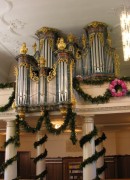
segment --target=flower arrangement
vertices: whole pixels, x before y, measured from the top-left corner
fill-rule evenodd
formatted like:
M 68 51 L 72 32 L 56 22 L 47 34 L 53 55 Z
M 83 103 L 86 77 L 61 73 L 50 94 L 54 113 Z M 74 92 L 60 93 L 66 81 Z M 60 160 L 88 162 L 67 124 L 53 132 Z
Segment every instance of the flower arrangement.
M 119 79 L 116 79 L 114 80 L 110 83 L 109 88 L 110 91 L 112 96 L 116 97 L 120 97 L 126 95 L 127 91 L 128 91 L 126 85 L 124 81 Z

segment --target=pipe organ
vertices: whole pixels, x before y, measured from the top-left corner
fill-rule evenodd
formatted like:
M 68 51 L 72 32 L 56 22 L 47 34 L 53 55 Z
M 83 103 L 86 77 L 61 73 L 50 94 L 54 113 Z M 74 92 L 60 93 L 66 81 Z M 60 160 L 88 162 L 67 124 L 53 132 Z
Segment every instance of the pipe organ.
M 28 50 L 24 42 L 19 54 L 16 58 L 18 62 L 16 81 L 16 103 L 17 107 L 29 108 L 30 107 L 41 107 L 49 105 L 71 104 L 73 97 L 73 93 L 72 80 L 74 76 L 82 76 L 83 78 L 95 76 L 115 76 L 115 68 L 117 65 L 117 60 L 115 64 L 115 49 L 111 45 L 111 39 L 110 39 L 106 24 L 99 22 L 94 22 L 87 25 L 85 29 L 86 34 L 83 34 L 79 40 L 71 33 L 67 36 L 62 33 L 58 30 L 52 28 L 44 27 L 40 29 L 35 33 L 38 38 L 38 43 L 33 44 L 34 52 L 33 56 L 27 54 Z

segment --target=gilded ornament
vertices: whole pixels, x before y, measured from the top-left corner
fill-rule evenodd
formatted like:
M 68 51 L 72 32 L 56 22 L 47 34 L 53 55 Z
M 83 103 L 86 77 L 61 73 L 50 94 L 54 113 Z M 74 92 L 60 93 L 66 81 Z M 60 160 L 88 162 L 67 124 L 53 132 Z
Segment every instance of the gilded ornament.
M 20 118 L 20 119 L 24 119 L 25 117 L 25 111 L 21 110 L 20 110 L 18 114 Z
M 53 64 L 53 69 L 50 71 L 48 77 L 47 75 L 47 80 L 48 82 L 52 80 L 56 75 L 56 64 Z
M 95 36 L 95 33 L 91 33 L 89 36 L 89 43 L 91 47 Z
M 107 24 L 101 22 L 95 21 L 87 25 L 87 27 L 91 26 L 95 28 L 98 26 L 107 26 Z
M 37 29 L 36 35 L 38 35 L 40 33 L 46 34 L 51 32 L 55 32 L 59 31 L 53 28 L 45 27 L 40 28 L 38 31 Z
M 35 42 L 32 47 L 33 47 L 34 53 L 36 53 L 37 47 L 37 46 L 36 42 Z
M 65 106 L 61 106 L 60 109 L 60 111 L 63 117 L 67 114 L 67 108 Z
M 53 50 L 54 43 L 54 39 L 53 38 L 49 38 L 48 41 L 49 45 Z
M 66 58 L 59 58 L 57 61 L 58 64 L 62 62 L 64 62 L 68 63 L 68 59 Z
M 12 104 L 12 109 L 16 109 L 16 104 L 14 99 L 14 102 Z
M 34 81 L 38 82 L 39 78 L 36 74 L 37 73 L 33 72 L 31 65 L 30 68 L 30 79 Z
M 66 43 L 65 43 L 63 38 L 58 38 L 57 45 L 58 49 L 60 50 L 64 50 L 66 47 Z
M 27 68 L 29 68 L 29 64 L 25 62 L 21 62 L 19 65 L 19 67 L 23 66 Z
M 15 65 L 14 67 L 14 74 L 17 78 L 18 76 L 18 69 Z
M 45 63 L 46 61 L 44 57 L 42 56 L 41 55 L 39 61 L 40 67 L 45 67 Z
M 26 43 L 23 43 L 21 48 L 20 49 L 20 54 L 26 54 L 28 50 L 27 46 L 26 48 Z
M 68 42 L 70 43 L 74 42 L 76 38 L 75 37 L 72 33 L 69 33 L 67 37 Z
M 76 54 L 76 58 L 77 60 L 81 60 L 81 54 L 79 49 L 77 49 Z
M 114 60 L 115 64 L 114 62 L 115 70 L 115 76 L 117 76 L 117 78 L 120 74 L 120 67 L 119 56 L 116 51 L 115 53 L 114 51 Z
M 82 36 L 82 43 L 83 49 L 85 49 L 87 44 L 87 40 L 84 33 Z
M 102 45 L 103 47 L 104 45 L 104 38 L 103 33 L 99 32 L 97 34 Z
M 40 52 L 42 50 L 44 42 L 44 39 L 40 39 Z
M 108 33 L 107 41 L 109 46 L 112 47 L 112 41 L 110 35 L 110 33 Z

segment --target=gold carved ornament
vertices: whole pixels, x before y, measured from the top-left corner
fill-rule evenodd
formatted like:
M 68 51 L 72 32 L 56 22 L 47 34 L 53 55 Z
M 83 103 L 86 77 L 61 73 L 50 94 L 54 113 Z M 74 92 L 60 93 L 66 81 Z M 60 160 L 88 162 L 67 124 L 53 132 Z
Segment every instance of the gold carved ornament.
M 42 56 L 41 55 L 38 62 L 40 67 L 45 67 L 46 60 L 44 60 L 46 59 Z
M 18 69 L 15 65 L 14 67 L 14 73 L 15 77 L 18 77 Z
M 33 72 L 33 70 L 31 66 L 30 67 L 30 79 L 36 82 L 40 81 L 39 80 L 39 77 L 37 76 L 35 72 Z
M 40 39 L 39 47 L 40 51 L 42 50 L 44 42 L 44 39 Z
M 60 50 L 64 50 L 66 47 L 66 43 L 65 43 L 63 38 L 58 38 L 57 43 L 57 48 Z
M 76 37 L 71 33 L 69 33 L 67 37 L 67 41 L 70 43 L 74 42 L 76 39 Z
M 51 71 L 50 71 L 48 76 L 47 77 L 47 81 L 50 82 L 56 75 L 56 69 L 57 65 L 55 64 L 53 64 L 53 67 Z
M 95 33 L 93 33 L 89 35 L 89 43 L 91 47 L 95 36 Z
M 62 62 L 64 62 L 68 63 L 68 59 L 66 58 L 59 58 L 57 61 L 58 64 Z
M 80 51 L 79 49 L 76 50 L 76 54 L 75 57 L 76 55 L 76 60 L 81 60 L 81 56 Z
M 35 54 L 37 49 L 37 45 L 36 42 L 32 45 L 33 51 L 34 49 L 34 54 Z
M 23 43 L 21 48 L 20 49 L 20 54 L 26 54 L 28 52 L 28 48 L 26 47 L 26 43 Z
M 98 26 L 108 26 L 104 23 L 100 22 L 97 21 L 95 21 L 87 25 L 87 27 L 92 26 L 94 28 L 96 28 Z
M 85 49 L 87 44 L 87 40 L 84 33 L 82 36 L 82 43 L 83 49 Z
M 70 88 L 71 98 L 70 96 L 71 100 L 72 106 L 75 106 L 76 102 L 76 100 L 73 93 L 73 87 L 72 83 L 73 79 L 72 76 L 73 78 L 73 70 L 74 66 L 75 62 L 74 64 L 74 59 L 71 59 L 70 68 Z
M 24 67 L 29 68 L 29 64 L 26 62 L 21 62 L 19 65 L 19 67 L 23 66 Z
M 48 41 L 49 45 L 53 50 L 54 46 L 54 39 L 53 38 L 49 38 Z
M 115 76 L 117 76 L 117 78 L 120 74 L 120 65 L 119 56 L 115 50 L 114 55 L 114 64 L 115 72 Z
M 103 33 L 99 32 L 97 34 L 102 45 L 103 47 L 104 45 L 104 38 Z

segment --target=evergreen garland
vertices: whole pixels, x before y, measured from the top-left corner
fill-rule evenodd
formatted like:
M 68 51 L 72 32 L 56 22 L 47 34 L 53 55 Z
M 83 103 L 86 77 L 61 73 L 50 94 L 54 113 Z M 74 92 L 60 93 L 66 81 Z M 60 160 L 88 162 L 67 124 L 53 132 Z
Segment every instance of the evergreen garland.
M 42 144 L 47 141 L 47 137 L 48 138 L 46 134 L 45 136 L 40 139 L 40 140 L 35 142 L 34 144 L 34 148 L 38 148 L 36 147 Z
M 87 165 L 93 163 L 95 161 L 97 161 L 97 159 L 105 154 L 106 150 L 104 147 L 100 152 L 95 152 L 95 154 L 94 154 L 90 157 L 85 160 L 80 164 L 80 168 L 82 169 L 83 168 Z
M 19 122 L 21 126 L 23 126 L 25 131 L 28 132 L 34 133 L 40 130 L 40 129 L 42 125 L 43 119 L 44 121 L 44 116 L 40 116 L 40 118 L 38 120 L 37 124 L 35 128 L 31 127 L 24 119 L 21 119 Z
M 83 91 L 81 87 L 80 88 L 80 83 L 78 79 L 76 78 L 74 78 L 73 81 L 73 87 L 77 92 L 79 95 L 80 96 L 85 100 L 83 101 L 88 101 L 92 103 L 97 103 L 97 104 L 101 103 L 105 103 L 109 101 L 110 97 L 112 97 L 111 93 L 110 92 L 108 88 L 102 97 L 101 95 L 100 95 L 96 97 L 91 97 L 93 96 L 89 95 Z
M 92 130 L 89 134 L 83 136 L 80 140 L 79 143 L 80 143 L 80 147 L 83 148 L 83 146 L 85 143 L 90 142 L 93 137 L 97 135 L 97 128 L 94 126 L 93 132 Z
M 14 87 L 14 82 L 10 82 L 12 83 L 0 83 L 0 89 L 9 88 Z
M 70 119 L 70 126 L 71 134 L 70 138 L 73 144 L 74 145 L 75 145 L 77 141 L 75 129 L 75 119 L 76 113 L 70 112 L 72 113 L 72 117 Z
M 101 143 L 106 139 L 106 137 L 105 133 L 102 133 L 102 136 L 96 139 L 95 142 L 95 146 L 99 145 Z
M 45 149 L 44 153 L 41 154 L 34 159 L 34 163 L 36 163 L 40 160 L 44 159 L 47 155 L 47 150 Z
M 44 170 L 44 171 L 35 177 L 35 179 L 37 179 L 44 178 L 47 173 L 47 170 Z
M 11 96 L 9 97 L 8 102 L 7 104 L 1 107 L 0 108 L 0 112 L 4 112 L 8 110 L 11 106 L 15 98 L 15 92 L 13 91 Z
M 101 167 L 96 169 L 97 176 L 101 174 L 105 171 L 106 167 L 106 166 L 105 162 L 104 165 Z
M 17 160 L 17 155 L 15 155 L 15 156 L 6 161 L 7 162 L 2 163 L 2 165 L 0 167 L 0 174 L 3 174 L 5 169 L 8 167 L 6 166 L 8 166 L 13 163 L 13 162 Z

